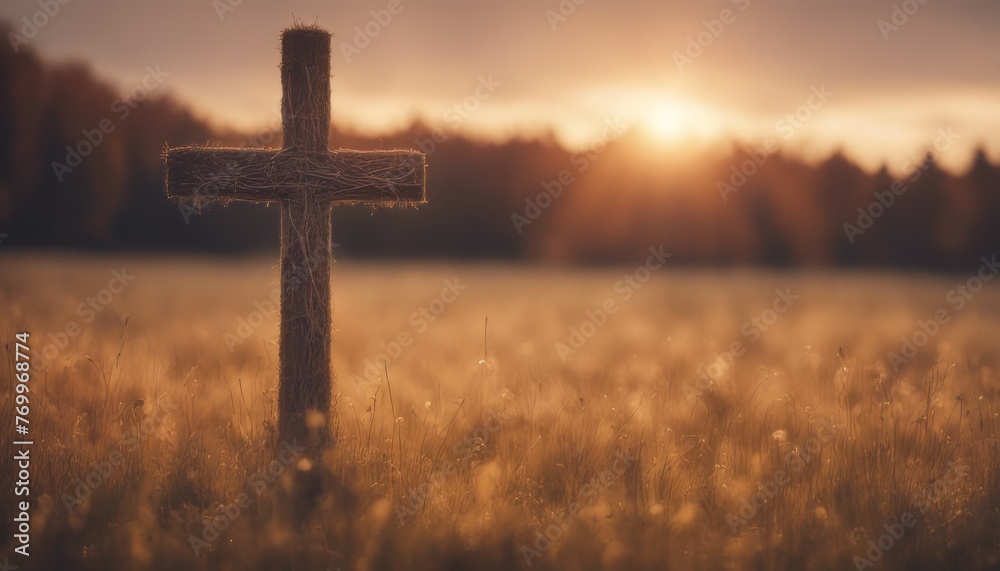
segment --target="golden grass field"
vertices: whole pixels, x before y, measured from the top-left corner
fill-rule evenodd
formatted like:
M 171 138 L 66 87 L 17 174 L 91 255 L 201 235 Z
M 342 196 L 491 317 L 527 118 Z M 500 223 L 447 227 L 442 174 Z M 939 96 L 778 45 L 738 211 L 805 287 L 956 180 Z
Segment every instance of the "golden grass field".
M 661 270 L 640 288 L 616 285 L 633 267 L 591 269 L 493 265 L 337 263 L 333 271 L 336 446 L 323 460 L 343 484 L 318 498 L 306 519 L 289 518 L 285 490 L 291 472 L 318 468 L 289 450 L 273 462 L 278 316 L 266 306 L 278 285 L 275 259 L 92 257 L 24 253 L 0 257 L 0 371 L 12 380 L 14 333 L 30 332 L 31 520 L 30 560 L 14 554 L 15 466 L 3 456 L 3 553 L 22 569 L 941 569 L 979 569 L 1000 567 L 1000 362 L 1000 292 L 992 282 L 958 308 L 949 291 L 973 275 L 934 276 L 886 273 Z M 949 319 L 897 373 L 888 358 L 941 308 Z M 571 348 L 571 331 L 610 300 L 616 311 L 584 329 L 593 336 L 561 360 L 557 342 Z M 8 448 L 14 420 L 13 381 L 3 383 L 2 438 Z M 124 269 L 127 286 L 88 305 Z M 777 289 L 799 297 L 771 315 Z M 449 279 L 465 287 L 439 301 Z M 377 355 L 392 352 L 384 368 Z

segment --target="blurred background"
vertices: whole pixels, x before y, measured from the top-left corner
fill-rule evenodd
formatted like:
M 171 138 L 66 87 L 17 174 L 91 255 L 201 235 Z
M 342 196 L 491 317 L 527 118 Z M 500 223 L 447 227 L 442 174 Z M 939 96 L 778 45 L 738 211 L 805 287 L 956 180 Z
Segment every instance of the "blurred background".
M 278 36 L 295 18 L 333 31 L 333 147 L 364 149 L 418 148 L 428 154 L 427 204 L 417 209 L 334 208 L 334 235 L 340 257 L 493 259 L 583 263 L 631 262 L 652 246 L 663 244 L 680 264 L 791 266 L 880 266 L 943 270 L 971 269 L 1000 248 L 1000 140 L 998 4 L 987 2 L 752 2 L 748 0 L 701 2 L 519 2 L 491 3 L 380 1 L 340 5 L 303 1 L 278 6 L 228 0 L 169 3 L 16 1 L 0 6 L 0 242 L 4 248 L 243 253 L 277 251 L 279 213 L 275 206 L 177 204 L 164 198 L 163 145 L 280 146 Z

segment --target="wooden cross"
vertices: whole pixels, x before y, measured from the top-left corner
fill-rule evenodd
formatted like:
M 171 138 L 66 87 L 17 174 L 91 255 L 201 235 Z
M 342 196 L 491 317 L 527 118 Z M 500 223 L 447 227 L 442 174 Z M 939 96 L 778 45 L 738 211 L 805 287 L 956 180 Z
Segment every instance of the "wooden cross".
M 416 151 L 330 151 L 328 145 L 330 122 L 330 34 L 322 28 L 296 26 L 281 34 L 281 60 L 283 148 L 279 149 L 246 149 L 195 147 L 168 148 L 165 152 L 167 197 L 201 201 L 279 202 L 281 210 L 280 253 L 281 301 L 279 351 L 279 439 L 307 444 L 314 456 L 329 444 L 332 382 L 330 353 L 331 337 L 330 270 L 331 249 L 331 206 L 333 202 L 387 204 L 391 205 L 424 203 L 425 155 Z

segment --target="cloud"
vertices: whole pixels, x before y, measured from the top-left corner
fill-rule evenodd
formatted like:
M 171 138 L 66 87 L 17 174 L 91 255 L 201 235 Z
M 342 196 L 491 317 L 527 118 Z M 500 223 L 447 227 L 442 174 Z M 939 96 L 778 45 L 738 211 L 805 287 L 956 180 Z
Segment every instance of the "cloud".
M 494 133 L 506 123 L 538 130 L 551 126 L 566 139 L 586 132 L 609 112 L 592 102 L 592 93 L 618 93 L 624 102 L 638 94 L 661 93 L 724 110 L 737 134 L 761 130 L 797 102 L 810 85 L 824 83 L 839 94 L 829 116 L 850 124 L 868 124 L 885 142 L 887 133 L 899 133 L 898 145 L 943 121 L 961 122 L 955 127 L 1000 150 L 999 112 L 977 103 L 974 113 L 955 108 L 958 101 L 992 101 L 1000 94 L 994 70 L 1000 67 L 1000 38 L 990 27 L 1000 16 L 1000 4 L 983 2 L 928 0 L 885 40 L 877 21 L 892 18 L 894 2 L 717 0 L 695 4 L 678 0 L 587 0 L 553 30 L 545 10 L 559 10 L 559 0 L 476 3 L 453 0 L 401 0 L 390 20 L 383 18 L 390 2 L 334 3 L 312 0 L 270 5 L 242 2 L 220 20 L 210 1 L 169 3 L 71 3 L 33 42 L 46 56 L 83 58 L 124 84 L 133 83 L 144 67 L 155 61 L 175 71 L 174 89 L 210 116 L 244 127 L 266 122 L 279 100 L 277 34 L 295 18 L 322 24 L 334 32 L 334 120 L 374 129 L 394 127 L 416 113 L 433 122 L 483 75 L 491 73 L 505 83 L 490 101 L 490 112 L 466 123 L 463 128 Z M 673 64 L 672 53 L 680 51 L 726 8 L 737 16 L 683 73 Z M 843 146 L 865 156 L 879 151 L 865 144 L 866 132 L 846 133 L 819 123 L 809 136 L 825 147 Z M 339 48 L 375 20 L 378 31 L 361 53 L 348 62 Z M 14 22 L 38 9 L 36 3 L 24 0 L 5 4 L 0 15 Z M 912 139 L 906 153 L 922 143 Z

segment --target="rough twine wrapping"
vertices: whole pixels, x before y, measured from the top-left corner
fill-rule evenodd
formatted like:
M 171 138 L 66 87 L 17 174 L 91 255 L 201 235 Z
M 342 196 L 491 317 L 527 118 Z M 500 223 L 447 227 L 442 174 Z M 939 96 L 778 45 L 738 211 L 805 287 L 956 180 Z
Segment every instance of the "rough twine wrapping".
M 297 26 L 281 33 L 281 55 L 283 146 L 282 150 L 184 147 L 165 150 L 167 196 L 192 200 L 198 204 L 210 200 L 226 203 L 235 200 L 281 203 L 281 238 L 280 267 L 282 288 L 279 361 L 279 439 L 305 444 L 315 458 L 330 442 L 331 381 L 330 210 L 332 202 L 363 202 L 384 205 L 406 205 L 424 202 L 424 156 L 416 151 L 328 151 L 330 116 L 330 33 L 315 26 Z

